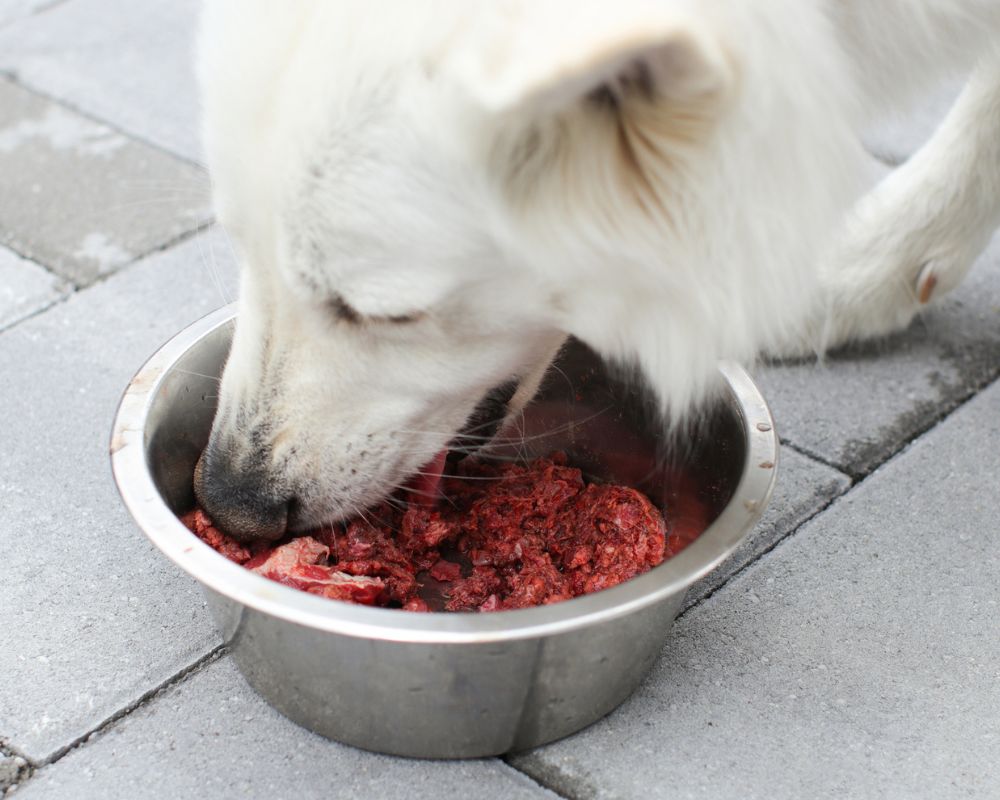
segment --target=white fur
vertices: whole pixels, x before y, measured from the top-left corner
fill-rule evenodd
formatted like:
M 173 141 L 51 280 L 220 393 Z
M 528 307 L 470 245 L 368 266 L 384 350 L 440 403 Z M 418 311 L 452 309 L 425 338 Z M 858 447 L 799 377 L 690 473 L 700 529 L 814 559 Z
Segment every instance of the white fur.
M 708 392 L 718 359 L 750 360 L 761 351 L 798 352 L 890 330 L 908 322 L 932 273 L 939 293 L 956 285 L 997 223 L 1000 188 L 1000 69 L 989 42 L 1000 33 L 1000 5 L 993 0 L 431 0 L 288 0 L 208 0 L 200 51 L 206 143 L 219 217 L 237 244 L 244 266 L 239 323 L 210 448 L 229 452 L 234 465 L 264 458 L 273 496 L 297 499 L 299 528 L 338 517 L 378 499 L 443 448 L 487 389 L 515 375 L 535 384 L 561 338 L 573 333 L 608 357 L 638 366 L 669 414 L 681 415 Z M 870 194 L 871 163 L 857 134 L 875 110 L 913 94 L 929 73 L 973 68 L 978 72 L 936 139 Z M 344 303 L 364 319 L 344 319 Z

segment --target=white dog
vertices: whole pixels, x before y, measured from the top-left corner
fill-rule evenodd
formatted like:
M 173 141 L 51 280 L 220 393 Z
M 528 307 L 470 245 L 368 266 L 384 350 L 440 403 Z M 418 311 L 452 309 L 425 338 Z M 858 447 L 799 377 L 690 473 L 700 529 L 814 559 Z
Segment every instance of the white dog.
M 222 382 L 220 408 L 195 484 L 201 501 L 222 526 L 266 539 L 342 517 L 383 497 L 443 450 L 493 386 L 520 381 L 508 409 L 527 403 L 564 336 L 574 334 L 606 357 L 636 365 L 670 414 L 677 417 L 706 395 L 719 358 L 749 360 L 760 352 L 800 353 L 901 328 L 930 298 L 956 287 L 1000 220 L 1000 2 L 993 0 L 265 0 L 209 0 L 203 23 L 200 62 L 207 153 L 219 218 L 236 244 L 243 270 L 238 329 Z M 871 191 L 873 166 L 857 135 L 873 113 L 906 101 L 929 79 L 956 70 L 973 71 L 969 84 L 933 140 Z

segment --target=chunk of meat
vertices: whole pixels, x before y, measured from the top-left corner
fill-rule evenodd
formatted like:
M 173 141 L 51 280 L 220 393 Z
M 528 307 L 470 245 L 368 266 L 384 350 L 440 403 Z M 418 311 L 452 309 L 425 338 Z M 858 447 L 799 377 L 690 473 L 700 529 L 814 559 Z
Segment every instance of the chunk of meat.
M 444 559 L 440 559 L 433 565 L 429 571 L 430 576 L 435 580 L 443 582 L 449 582 L 454 581 L 460 577 L 461 573 L 461 565 L 455 562 L 448 561 Z
M 249 549 L 214 526 L 212 521 L 202 509 L 196 508 L 181 517 L 181 522 L 200 539 L 222 555 L 239 564 L 244 564 L 252 557 Z
M 246 567 L 258 574 L 285 585 L 329 598 L 367 604 L 375 604 L 383 592 L 386 583 L 375 577 L 352 575 L 324 564 L 330 553 L 329 547 L 311 536 L 301 536 L 268 552 L 263 552 L 246 563 Z
M 488 463 L 466 458 L 453 475 L 442 479 L 440 457 L 428 467 L 418 484 L 420 502 L 384 504 L 351 521 L 290 539 L 278 546 L 243 545 L 212 526 L 210 519 L 198 508 L 181 519 L 197 536 L 224 555 L 263 576 L 304 591 L 337 600 L 421 611 L 442 607 L 449 611 L 499 611 L 557 602 L 611 587 L 647 571 L 687 545 L 708 523 L 707 511 L 693 493 L 680 504 L 685 517 L 668 533 L 663 516 L 647 497 L 628 487 L 586 483 L 580 471 L 567 465 L 565 456 L 558 453 L 525 465 Z M 444 498 L 435 504 L 427 502 L 442 488 Z

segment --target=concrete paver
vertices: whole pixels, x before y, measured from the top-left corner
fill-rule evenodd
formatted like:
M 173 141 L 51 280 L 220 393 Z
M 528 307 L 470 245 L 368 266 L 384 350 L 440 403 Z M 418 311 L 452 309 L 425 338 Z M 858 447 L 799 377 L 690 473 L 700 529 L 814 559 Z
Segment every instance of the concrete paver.
M 107 456 L 111 422 L 120 394 L 139 365 L 170 335 L 233 295 L 233 266 L 218 236 L 203 234 L 185 245 L 137 265 L 47 311 L 0 334 L 0 417 L 4 426 L 0 460 L 0 584 L 4 591 L 0 614 L 0 735 L 34 761 L 44 760 L 208 651 L 217 640 L 197 587 L 162 558 L 133 526 L 113 486 Z M 215 276 L 225 283 L 226 299 L 216 287 Z M 214 256 L 211 275 L 206 260 L 211 245 Z
M 850 487 L 850 479 L 841 473 L 800 454 L 785 446 L 781 451 L 776 485 L 772 499 L 759 523 L 735 552 L 722 564 L 691 587 L 686 598 L 686 606 L 692 605 L 714 591 L 742 568 L 755 560 Z
M 824 362 L 776 366 L 758 371 L 757 379 L 773 410 L 782 438 L 852 475 L 864 475 L 971 394 L 1000 375 L 1000 239 L 998 235 L 960 288 L 917 318 L 908 330 L 879 343 L 867 344 L 828 356 Z
M 144 0 L 140 3 L 115 0 L 72 0 L 39 15 L 14 22 L 0 31 L 0 69 L 14 73 L 20 81 L 104 120 L 138 138 L 156 144 L 190 160 L 198 161 L 200 151 L 192 51 L 199 3 L 195 0 Z
M 0 247 L 0 331 L 47 307 L 66 295 L 70 288 L 66 282 L 39 266 L 21 258 L 7 249 Z
M 1000 449 L 1000 384 L 995 384 L 702 604 L 683 616 L 651 677 L 622 708 L 578 736 L 519 757 L 514 763 L 554 788 L 576 798 L 768 798 L 995 798 L 1000 792 L 1000 622 L 1000 497 L 996 490 L 996 456 Z
M 201 170 L 153 148 L 129 140 L 124 135 L 6 81 L 0 80 L 0 175 L 4 175 L 4 190 L 0 198 L 0 242 L 82 286 L 206 223 L 210 218 L 206 176 Z
M 196 797 L 284 800 L 379 798 L 496 800 L 555 800 L 555 796 L 498 760 L 454 762 L 412 760 L 376 755 L 331 742 L 296 726 L 266 705 L 245 683 L 228 658 L 216 662 L 156 698 L 83 748 L 40 772 L 17 794 L 26 800 L 72 797 L 76 800 L 119 800 Z

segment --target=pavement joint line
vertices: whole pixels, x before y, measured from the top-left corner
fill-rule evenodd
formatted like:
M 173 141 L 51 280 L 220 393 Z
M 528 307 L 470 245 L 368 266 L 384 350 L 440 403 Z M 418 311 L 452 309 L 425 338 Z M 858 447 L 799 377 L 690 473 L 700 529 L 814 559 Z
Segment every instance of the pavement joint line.
M 123 273 L 131 267 L 136 266 L 147 259 L 172 249 L 207 232 L 215 225 L 215 220 L 211 219 L 190 230 L 184 232 L 144 253 L 133 258 L 114 270 L 99 276 L 92 281 L 82 286 L 72 281 L 65 282 L 72 289 L 59 297 L 54 299 L 46 305 L 17 320 L 13 323 L 4 327 L 0 327 L 0 335 L 13 330 L 22 324 L 63 304 L 76 295 L 86 292 Z M 20 256 L 21 254 L 9 246 L 7 247 Z M 38 265 L 49 271 L 44 265 Z
M 915 430 L 911 437 L 866 469 L 855 470 L 844 464 L 839 464 L 790 439 L 779 437 L 781 445 L 788 447 L 798 453 L 837 471 L 846 476 L 852 481 L 852 486 L 864 480 L 908 448 L 911 444 L 925 435 L 980 393 L 995 383 L 1000 377 L 1000 363 L 987 378 L 979 384 L 970 386 L 967 391 L 950 401 L 936 407 L 933 413 L 920 428 Z
M 927 436 L 950 417 L 976 398 L 980 394 L 995 385 L 1000 385 L 1000 375 L 975 389 L 957 405 L 935 418 L 932 424 L 919 432 L 866 474 L 856 477 L 842 470 L 838 470 L 851 480 L 851 484 L 842 492 L 832 497 L 797 526 L 726 578 L 721 584 L 680 612 L 674 622 L 699 606 L 726 586 L 733 580 L 774 550 L 789 541 L 814 519 L 842 501 L 881 472 L 891 463 L 902 457 L 918 441 Z M 811 457 L 807 452 L 801 454 Z
M 22 324 L 51 310 L 56 307 L 60 306 L 68 300 L 83 290 L 77 288 L 74 284 L 72 289 L 61 296 L 54 299 L 45 305 L 20 318 L 15 322 L 0 328 L 0 335 L 12 331 Z
M 915 442 L 923 437 L 972 400 L 979 394 L 1000 380 L 1000 365 L 998 365 L 989 377 L 980 384 L 971 386 L 967 392 L 959 395 L 952 403 L 947 403 L 936 408 L 934 413 L 912 436 L 884 458 L 866 471 L 860 471 L 856 472 L 842 467 L 841 471 L 848 475 L 856 484 L 863 481 L 904 452 Z
M 975 386 L 950 407 L 939 409 L 929 423 L 903 444 L 889 456 L 875 466 L 866 474 L 859 476 L 848 491 L 852 491 L 856 487 L 884 469 L 890 462 L 894 461 L 906 453 L 919 441 L 931 433 L 964 407 L 995 385 L 1000 385 L 1000 367 L 997 367 L 991 377 L 978 386 Z
M 125 262 L 114 270 L 98 276 L 93 280 L 83 285 L 73 283 L 77 291 L 88 289 L 93 286 L 98 285 L 133 266 L 149 258 L 165 252 L 205 233 L 215 225 L 214 217 L 203 222 L 144 252 Z
M 229 652 L 226 643 L 221 643 L 156 686 L 144 692 L 137 698 L 124 706 L 99 724 L 55 752 L 52 756 L 34 765 L 34 772 L 53 765 L 70 753 L 89 744 L 93 740 L 98 738 L 120 721 L 158 697 L 218 660 Z
M 23 260 L 27 261 L 59 279 L 65 284 L 72 287 L 75 290 L 80 288 L 75 282 L 63 276 L 56 272 L 46 264 L 38 260 L 33 256 L 19 249 L 14 242 L 3 242 L 2 247 L 7 250 L 13 253 Z
M 778 547 L 793 538 L 802 528 L 850 493 L 859 485 L 852 480 L 851 484 L 843 491 L 830 498 L 818 507 L 798 525 L 772 543 L 735 571 L 726 577 L 720 584 L 688 606 L 682 609 L 673 622 L 675 622 L 702 604 L 725 587 L 733 580 L 739 576 Z
M 778 437 L 782 447 L 786 447 L 802 456 L 836 471 L 849 479 L 853 483 L 856 479 L 841 466 L 812 451 L 805 447 L 797 444 L 789 439 Z
M 60 279 L 72 289 L 68 293 L 13 324 L 19 324 L 63 302 L 78 291 L 97 285 L 110 277 L 151 256 L 168 250 L 200 234 L 215 225 L 216 219 L 212 216 L 164 242 L 136 255 L 113 270 L 97 277 L 85 284 L 64 278 L 47 264 L 20 249 L 13 242 L 4 242 L 3 246 L 21 258 L 34 264 Z M 22 82 L 16 72 L 0 68 L 0 79 L 4 79 L 21 89 L 113 131 L 135 143 L 150 147 L 167 156 L 207 173 L 204 165 L 179 155 L 83 110 L 59 98 L 44 92 Z M 58 0 L 53 6 L 47 6 L 34 13 L 38 14 L 70 0 Z M 7 330 L 14 326 L 5 326 L 0 332 Z
M 57 751 L 51 758 L 35 763 L 4 740 L 0 740 L 0 753 L 5 753 L 22 758 L 26 763 L 26 771 L 16 784 L 18 788 L 23 787 L 35 773 L 53 765 L 72 752 L 88 745 L 106 732 L 119 722 L 173 688 L 184 682 L 228 654 L 228 645 L 221 642 L 204 655 L 182 669 L 157 686 L 146 691 L 139 697 L 66 746 Z M 496 760 L 534 785 L 563 800 L 580 800 L 543 783 L 535 777 L 509 763 L 507 755 Z M 0 787 L 0 798 L 6 795 L 7 787 Z
M 527 772 L 510 763 L 511 755 L 503 755 L 499 760 L 510 769 L 518 773 L 536 786 L 546 791 L 563 800 L 583 800 L 585 799 L 576 797 L 547 784 L 538 777 Z
M 24 316 L 11 323 L 4 325 L 0 325 L 0 334 L 12 329 L 23 322 L 47 311 L 53 307 L 63 302 L 77 292 L 76 288 L 74 287 L 56 297 Z M 67 282 L 68 285 L 72 287 L 71 283 Z
M 130 141 L 153 149 L 188 166 L 207 172 L 206 164 L 180 154 L 114 123 L 85 110 L 75 104 L 23 81 L 18 71 L 9 69 L 0 70 L 0 76 L 24 91 L 104 127 L 124 137 Z

